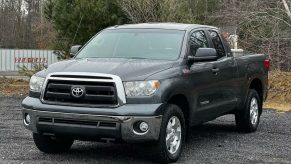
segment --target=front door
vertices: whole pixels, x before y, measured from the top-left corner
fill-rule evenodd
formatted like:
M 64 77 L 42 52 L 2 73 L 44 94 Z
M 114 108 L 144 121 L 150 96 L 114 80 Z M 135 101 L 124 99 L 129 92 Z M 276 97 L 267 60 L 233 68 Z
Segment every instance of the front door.
M 196 124 L 215 118 L 218 114 L 216 109 L 218 101 L 220 98 L 220 93 L 216 92 L 219 90 L 219 86 L 217 82 L 218 80 L 218 75 L 215 70 L 216 64 L 217 66 L 217 61 L 206 61 L 202 62 L 196 62 L 191 65 L 189 70 L 190 70 L 189 74 L 191 81 L 191 87 L 192 99 L 194 105 L 192 107 L 194 112 L 192 117 L 193 119 L 191 123 Z M 195 55 L 198 48 L 207 48 L 211 47 L 207 38 L 205 30 L 196 30 L 190 34 L 190 37 L 188 45 L 189 49 L 189 55 Z

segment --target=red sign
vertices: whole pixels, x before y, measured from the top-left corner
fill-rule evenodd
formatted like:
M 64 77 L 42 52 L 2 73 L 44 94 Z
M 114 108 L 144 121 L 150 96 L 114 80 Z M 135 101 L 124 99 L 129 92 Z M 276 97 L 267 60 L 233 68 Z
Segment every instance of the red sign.
M 48 60 L 46 58 L 32 57 L 15 57 L 15 63 L 48 63 Z

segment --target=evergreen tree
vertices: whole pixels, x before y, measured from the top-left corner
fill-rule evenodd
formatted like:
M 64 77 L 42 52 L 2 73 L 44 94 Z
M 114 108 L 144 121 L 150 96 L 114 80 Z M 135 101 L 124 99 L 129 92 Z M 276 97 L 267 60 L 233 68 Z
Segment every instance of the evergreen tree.
M 83 45 L 95 34 L 106 27 L 114 25 L 123 23 L 126 21 L 125 17 L 120 10 L 116 3 L 117 0 L 47 0 L 45 6 L 45 15 L 47 19 L 52 23 L 58 34 L 54 47 L 60 58 L 68 58 L 69 54 L 68 53 L 70 46 L 77 44 Z

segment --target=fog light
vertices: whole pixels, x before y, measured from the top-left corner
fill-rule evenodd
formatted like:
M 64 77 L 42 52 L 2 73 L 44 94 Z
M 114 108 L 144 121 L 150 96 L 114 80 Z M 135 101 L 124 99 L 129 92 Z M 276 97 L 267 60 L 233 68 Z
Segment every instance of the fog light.
M 138 135 L 145 135 L 149 130 L 149 124 L 143 121 L 138 121 L 133 124 L 133 129 L 132 129 L 135 134 Z
M 148 129 L 148 124 L 145 122 L 141 122 L 139 127 L 142 132 L 146 132 Z
M 29 125 L 31 120 L 31 119 L 29 114 L 25 114 L 25 116 L 24 121 L 25 125 Z

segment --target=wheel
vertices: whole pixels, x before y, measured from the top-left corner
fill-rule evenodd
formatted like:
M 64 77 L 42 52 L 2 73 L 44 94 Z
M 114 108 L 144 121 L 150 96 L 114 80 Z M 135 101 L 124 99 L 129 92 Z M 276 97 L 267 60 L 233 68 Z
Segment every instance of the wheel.
M 253 132 L 257 130 L 259 124 L 261 112 L 262 110 L 262 104 L 259 96 L 256 90 L 250 89 L 250 91 L 249 91 L 246 103 L 241 111 L 238 111 L 235 115 L 236 124 L 239 130 L 245 132 Z
M 33 137 L 35 144 L 39 150 L 45 153 L 51 153 L 49 154 L 60 153 L 65 152 L 69 150 L 74 141 L 73 139 L 62 138 L 60 137 L 45 136 L 41 134 L 33 133 Z
M 185 121 L 184 116 L 181 109 L 176 105 L 171 104 L 167 106 L 162 120 L 160 132 L 158 143 L 156 144 L 155 151 L 158 154 L 159 162 L 165 163 L 176 162 L 178 159 L 182 151 L 183 146 L 185 142 Z

